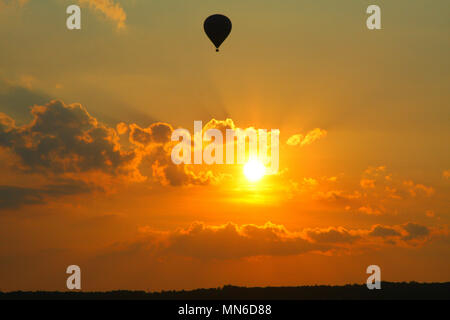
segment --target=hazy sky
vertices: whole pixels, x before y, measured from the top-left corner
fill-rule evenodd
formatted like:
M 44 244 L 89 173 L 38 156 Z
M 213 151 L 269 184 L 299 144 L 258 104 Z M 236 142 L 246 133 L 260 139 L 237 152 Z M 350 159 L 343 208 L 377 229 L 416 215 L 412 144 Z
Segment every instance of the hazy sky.
M 450 75 L 449 0 L 352 1 L 348 0 L 292 1 L 238 1 L 48 0 L 0 0 L 0 286 L 0 290 L 65 289 L 65 268 L 74 263 L 82 268 L 84 290 L 129 289 L 175 289 L 217 286 L 230 283 L 240 285 L 299 285 L 303 284 L 365 282 L 367 265 L 379 264 L 384 281 L 449 281 L 450 165 Z M 179 126 L 192 131 L 194 119 L 221 129 L 229 126 L 280 129 L 280 172 L 253 183 L 247 180 L 240 165 L 174 165 L 170 159 L 170 133 Z M 203 31 L 203 19 L 216 12 L 229 16 L 234 28 L 218 54 Z M 66 7 L 71 4 L 81 5 L 82 29 L 69 31 L 66 27 Z M 381 6 L 382 31 L 366 29 L 366 9 L 371 3 Z M 293 135 L 298 143 L 286 143 Z

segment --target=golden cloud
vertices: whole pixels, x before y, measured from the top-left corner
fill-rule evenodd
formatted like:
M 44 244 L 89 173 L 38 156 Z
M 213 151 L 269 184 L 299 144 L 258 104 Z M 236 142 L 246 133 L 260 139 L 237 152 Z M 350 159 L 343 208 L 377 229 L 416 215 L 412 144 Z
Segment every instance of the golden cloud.
M 112 0 L 78 0 L 79 4 L 87 5 L 91 8 L 102 13 L 106 18 L 116 23 L 118 29 L 121 29 L 125 27 L 125 23 L 127 16 L 124 10 L 120 4 L 116 3 Z
M 112 0 L 78 0 L 78 3 L 82 5 L 86 5 L 90 8 L 102 13 L 106 18 L 114 22 L 119 30 L 125 28 L 125 23 L 127 16 L 122 6 Z M 21 7 L 30 1 L 28 0 L 0 0 L 0 9 L 4 8 L 17 7 Z
M 430 196 L 434 194 L 434 188 L 420 184 L 415 184 L 412 180 L 408 180 L 403 182 L 403 185 L 406 186 L 408 190 L 412 197 L 416 197 L 420 194 L 422 194 L 426 196 Z
M 213 118 L 203 126 L 203 132 L 204 132 L 210 129 L 217 129 L 221 131 L 223 136 L 225 137 L 226 135 L 226 130 L 228 129 L 232 130 L 236 129 L 236 127 L 233 120 L 229 118 L 228 118 L 224 120 L 218 120 Z
M 323 129 L 317 128 L 315 128 L 307 133 L 306 135 L 300 134 L 295 134 L 288 138 L 287 142 L 286 143 L 291 146 L 300 146 L 302 147 L 311 144 L 316 141 L 324 137 L 326 137 L 327 133 L 327 131 Z
M 360 184 L 362 188 L 375 188 L 375 180 L 371 179 L 361 179 Z
M 367 206 L 360 206 L 362 207 L 358 208 L 358 212 L 360 212 L 369 215 L 380 215 L 385 212 L 383 208 L 375 208 L 369 205 L 365 205 Z

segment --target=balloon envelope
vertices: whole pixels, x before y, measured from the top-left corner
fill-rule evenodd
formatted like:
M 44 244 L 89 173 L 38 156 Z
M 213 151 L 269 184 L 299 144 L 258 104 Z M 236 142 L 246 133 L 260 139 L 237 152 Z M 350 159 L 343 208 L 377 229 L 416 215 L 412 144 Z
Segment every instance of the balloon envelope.
M 223 15 L 219 14 L 209 16 L 204 23 L 204 30 L 208 37 L 216 47 L 216 51 L 220 51 L 218 49 L 223 42 L 228 36 L 231 32 L 232 26 L 230 19 Z

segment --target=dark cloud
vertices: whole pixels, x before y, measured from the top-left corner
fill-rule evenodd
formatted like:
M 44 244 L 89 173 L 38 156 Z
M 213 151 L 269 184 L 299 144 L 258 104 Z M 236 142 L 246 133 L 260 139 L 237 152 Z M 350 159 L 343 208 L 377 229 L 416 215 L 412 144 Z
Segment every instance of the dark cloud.
M 142 128 L 135 124 L 131 124 L 130 141 L 139 145 L 145 146 L 152 143 L 159 143 L 163 144 L 167 143 L 171 141 L 171 136 L 173 129 L 171 125 L 164 123 L 158 122 L 153 124 L 147 128 Z
M 13 186 L 0 186 L 0 209 L 16 209 L 20 207 L 25 205 L 40 204 L 44 203 L 43 196 L 39 189 L 17 187 Z
M 51 100 L 50 96 L 48 95 L 25 87 L 13 85 L 0 81 L 0 112 L 4 112 L 20 122 L 30 121 L 32 118 L 29 111 L 33 105 L 42 105 Z
M 152 148 L 146 158 L 151 164 L 153 177 L 163 185 L 177 186 L 196 185 L 206 185 L 218 182 L 222 177 L 213 175 L 212 171 L 201 171 L 197 173 L 189 169 L 189 166 L 183 164 L 177 165 L 172 162 L 171 155 L 171 143 L 164 145 L 157 145 Z
M 411 223 L 411 222 L 404 225 L 403 224 L 403 228 L 408 234 L 401 239 L 405 240 L 411 240 L 424 238 L 430 234 L 430 231 L 428 227 L 414 223 Z
M 220 225 L 210 225 L 200 222 L 195 222 L 186 228 L 173 231 L 158 231 L 147 226 L 139 228 L 142 235 L 138 240 L 128 243 L 120 243 L 113 250 L 118 254 L 125 254 L 138 251 L 143 251 L 156 256 L 181 256 L 202 259 L 238 259 L 257 256 L 283 256 L 298 255 L 306 253 L 314 253 L 333 254 L 342 252 L 351 253 L 353 249 L 357 252 L 374 247 L 389 245 L 396 245 L 403 247 L 416 244 L 404 241 L 399 241 L 404 233 L 395 233 L 396 230 L 408 229 L 415 237 L 423 237 L 427 232 L 422 228 L 426 227 L 411 223 L 403 225 L 387 226 L 375 225 L 368 229 L 354 229 L 348 230 L 343 227 L 336 227 L 309 229 L 304 229 L 298 232 L 289 231 L 282 225 L 277 225 L 269 222 L 263 225 L 246 224 L 242 225 L 231 223 Z M 393 235 L 393 238 L 384 239 L 376 238 L 379 235 Z
M 173 129 L 169 124 L 159 122 L 153 124 L 147 128 L 142 128 L 135 124 L 130 125 L 131 130 L 129 136 L 130 142 L 141 148 L 145 154 L 145 160 L 150 163 L 152 170 L 152 174 L 155 179 L 163 185 L 180 186 L 192 184 L 198 184 L 200 181 L 193 172 L 189 171 L 185 165 L 175 165 L 171 159 L 171 145 L 172 147 L 171 136 Z
M 163 185 L 179 186 L 192 185 L 204 185 L 216 182 L 218 178 L 213 175 L 211 171 L 201 171 L 196 173 L 184 164 L 176 165 L 171 161 L 171 150 L 174 143 L 170 140 L 173 129 L 170 124 L 160 122 L 154 123 L 145 129 L 135 124 L 127 125 L 122 122 L 120 133 L 124 134 L 130 128 L 129 143 L 121 144 L 119 134 L 116 129 L 108 127 L 90 115 L 84 107 L 79 104 L 66 105 L 61 101 L 55 100 L 40 106 L 36 105 L 31 108 L 33 119 L 29 124 L 18 126 L 13 119 L 0 112 L 0 146 L 8 149 L 18 158 L 17 168 L 27 172 L 49 174 L 56 176 L 71 174 L 99 172 L 112 176 L 128 177 L 130 180 L 141 181 L 145 179 L 141 174 L 139 167 L 145 158 L 145 164 L 150 165 L 154 180 Z
M 55 173 L 70 172 L 86 172 L 96 170 L 111 174 L 126 174 L 133 170 L 133 162 L 137 156 L 134 152 L 121 150 L 116 131 L 101 124 L 87 112 L 85 108 L 78 104 L 66 105 L 60 101 L 53 101 L 43 106 L 34 106 L 31 111 L 35 119 L 28 125 L 17 127 L 13 121 L 5 115 L 0 115 L 0 145 L 13 151 L 20 158 L 23 169 L 35 172 L 51 172 Z
M 308 230 L 307 233 L 308 237 L 318 243 L 351 243 L 360 238 L 360 236 L 350 234 L 346 229 L 342 228 L 330 228 L 326 229 L 320 229 Z
M 380 237 L 386 237 L 401 236 L 401 235 L 398 231 L 393 228 L 385 226 L 378 225 L 376 226 L 375 226 L 369 234 L 369 236 Z
M 314 198 L 318 200 L 324 201 L 348 203 L 350 203 L 361 198 L 361 193 L 357 191 L 351 192 L 353 193 L 343 191 L 341 190 L 332 190 L 325 192 L 319 191 L 314 194 Z
M 150 161 L 152 168 L 152 173 L 154 178 L 158 180 L 161 184 L 165 185 L 180 186 L 185 185 L 189 183 L 189 177 L 185 170 L 185 165 L 175 165 L 171 160 L 169 151 L 163 146 L 157 146 L 152 149 L 147 159 Z
M 266 255 L 277 256 L 295 255 L 315 250 L 327 250 L 324 246 L 312 243 L 298 235 L 291 234 L 285 232 L 283 226 L 276 226 L 272 224 L 267 224 L 263 226 L 247 225 L 240 226 L 230 223 L 216 227 L 208 226 L 201 223 L 196 223 L 186 230 L 180 230 L 171 234 L 169 237 L 167 246 L 164 252 L 185 256 L 207 259 L 236 259 L 245 257 Z
M 420 240 L 424 239 L 430 235 L 432 231 L 427 227 L 413 222 L 409 222 L 403 225 L 391 226 L 385 226 L 379 225 L 373 226 L 371 230 L 368 234 L 370 236 L 384 238 L 390 238 L 390 241 L 394 241 L 394 239 L 402 240 L 406 242 L 414 240 Z
M 44 204 L 48 199 L 57 197 L 87 193 L 100 189 L 97 187 L 80 181 L 70 180 L 61 180 L 56 183 L 47 185 L 40 188 L 30 188 L 15 186 L 0 185 L 0 210 L 5 209 L 16 209 L 26 205 Z

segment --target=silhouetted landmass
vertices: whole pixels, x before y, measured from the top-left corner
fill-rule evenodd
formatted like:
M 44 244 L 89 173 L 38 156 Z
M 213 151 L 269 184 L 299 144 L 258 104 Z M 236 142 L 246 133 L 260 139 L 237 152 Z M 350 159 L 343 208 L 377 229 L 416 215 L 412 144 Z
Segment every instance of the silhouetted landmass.
M 329 300 L 348 300 L 363 299 L 374 300 L 425 299 L 450 300 L 450 282 L 442 283 L 423 283 L 411 282 L 405 283 L 383 282 L 380 290 L 369 290 L 366 285 L 320 286 L 278 287 L 240 287 L 227 285 L 221 288 L 199 289 L 187 291 L 163 291 L 159 292 L 131 291 L 123 290 L 104 292 L 50 292 L 44 291 L 28 292 L 20 291 L 4 293 L 0 291 L 0 300 L 11 300 L 22 299 L 29 300 L 73 300 Z

